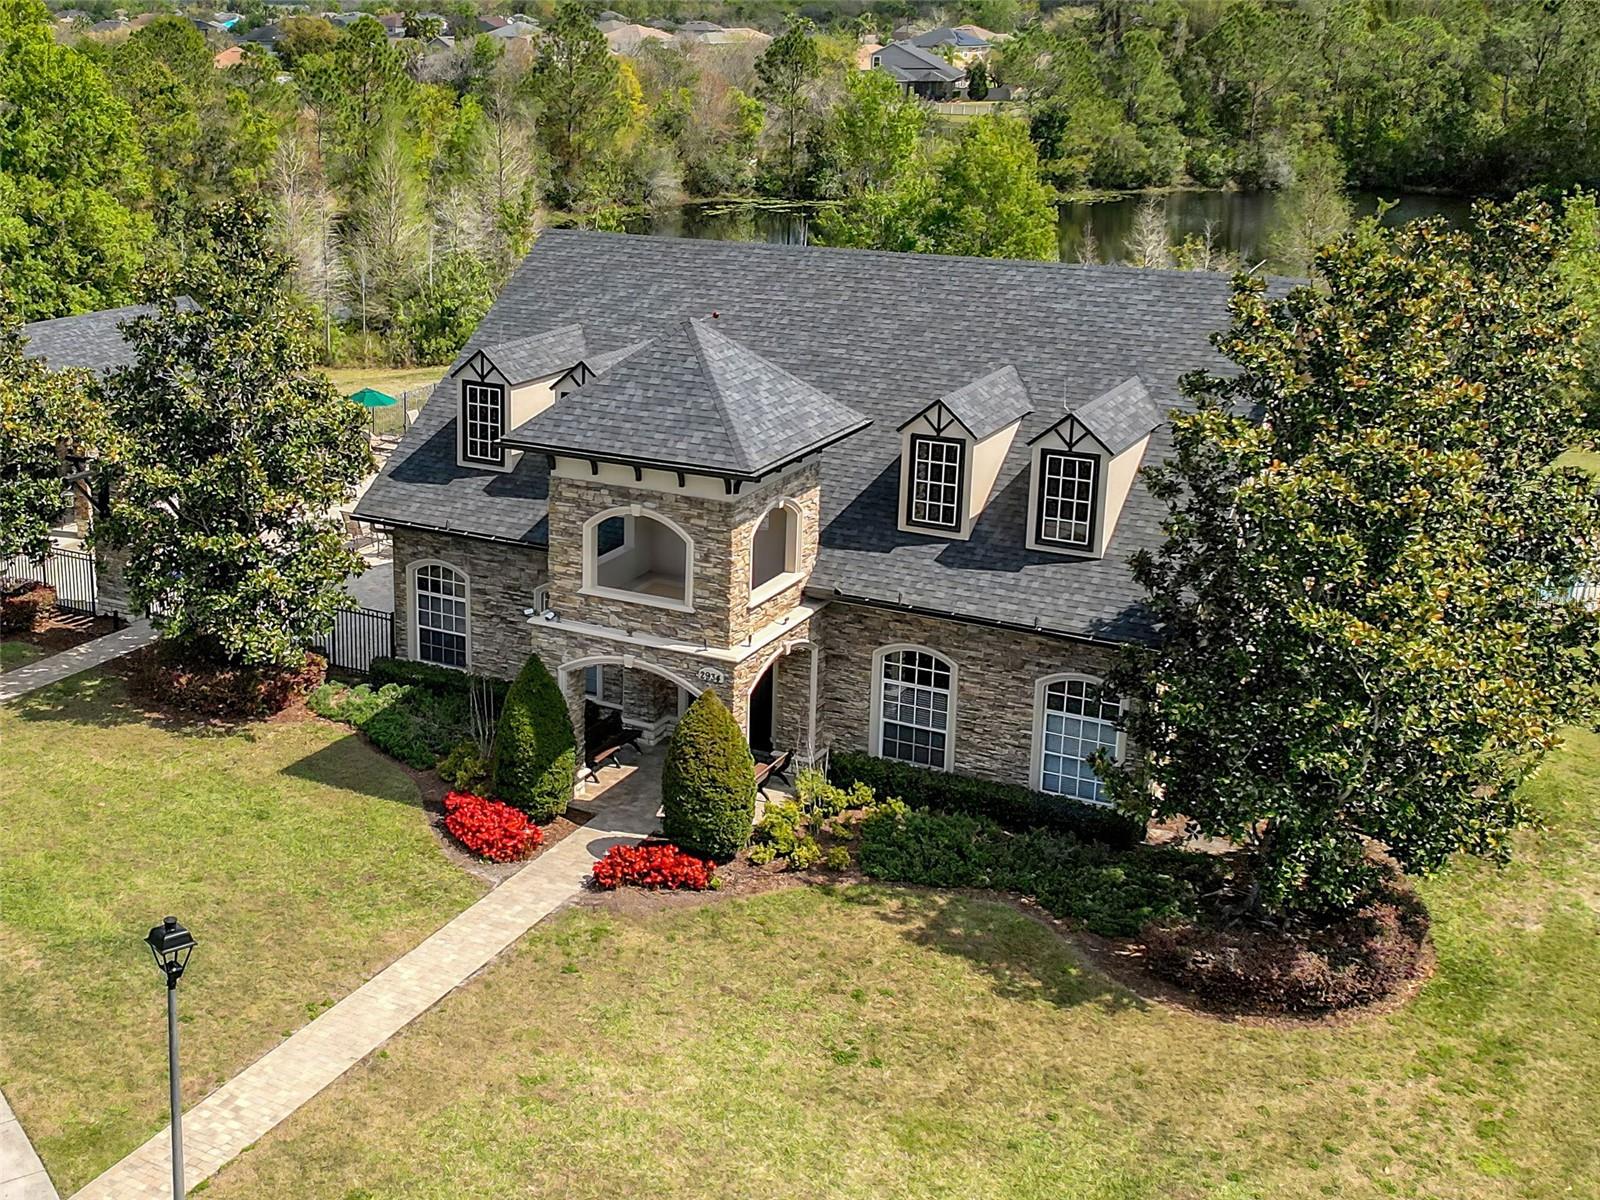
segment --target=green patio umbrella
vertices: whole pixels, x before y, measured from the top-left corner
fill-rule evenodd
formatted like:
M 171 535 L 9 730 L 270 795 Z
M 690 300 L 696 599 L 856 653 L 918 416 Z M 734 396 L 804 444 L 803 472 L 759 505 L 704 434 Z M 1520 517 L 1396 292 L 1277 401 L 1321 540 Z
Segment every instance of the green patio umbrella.
M 366 387 L 352 394 L 349 398 L 364 407 L 372 409 L 391 406 L 398 402 L 396 398 L 374 388 Z

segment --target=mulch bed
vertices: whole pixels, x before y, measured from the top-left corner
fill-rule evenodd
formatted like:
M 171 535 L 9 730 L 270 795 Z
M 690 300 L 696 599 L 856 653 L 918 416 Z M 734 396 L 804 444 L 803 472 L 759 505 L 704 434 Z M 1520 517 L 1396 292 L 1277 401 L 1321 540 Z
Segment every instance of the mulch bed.
M 109 616 L 92 617 L 85 614 L 57 610 L 33 630 L 12 633 L 5 636 L 6 641 L 33 645 L 45 650 L 47 654 L 56 654 L 117 630 L 121 623 Z

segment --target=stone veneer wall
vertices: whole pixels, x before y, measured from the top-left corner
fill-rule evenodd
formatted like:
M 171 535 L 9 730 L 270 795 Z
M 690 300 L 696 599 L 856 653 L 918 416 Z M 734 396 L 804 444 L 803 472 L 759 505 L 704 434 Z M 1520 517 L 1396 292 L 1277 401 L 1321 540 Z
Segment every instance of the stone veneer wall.
M 771 481 L 749 486 L 729 501 L 610 483 L 551 476 L 549 519 L 551 605 L 563 618 L 727 648 L 743 640 L 751 630 L 772 621 L 801 601 L 801 583 L 772 598 L 753 613 L 749 607 L 750 539 L 759 520 L 774 503 L 786 497 L 799 501 L 807 516 L 802 525 L 801 567 L 808 574 L 814 559 L 820 516 L 818 469 L 814 463 Z M 691 613 L 603 597 L 579 595 L 582 584 L 583 526 L 593 516 L 612 508 L 634 504 L 661 513 L 689 532 L 695 543 Z
M 411 658 L 411 564 L 426 560 L 441 561 L 467 574 L 468 580 L 471 668 L 475 673 L 509 679 L 519 672 L 529 653 L 529 627 L 522 611 L 533 606 L 535 590 L 549 581 L 544 548 L 397 527 L 392 530 L 394 547 L 395 639 L 397 656 Z
M 1032 787 L 1032 749 L 1036 682 L 1044 676 L 1071 671 L 1102 678 L 1114 660 L 1114 650 L 986 627 L 833 602 L 816 619 L 824 652 L 819 701 L 819 744 L 859 751 L 870 750 L 874 652 L 886 645 L 910 643 L 938 652 L 957 667 L 954 771 Z

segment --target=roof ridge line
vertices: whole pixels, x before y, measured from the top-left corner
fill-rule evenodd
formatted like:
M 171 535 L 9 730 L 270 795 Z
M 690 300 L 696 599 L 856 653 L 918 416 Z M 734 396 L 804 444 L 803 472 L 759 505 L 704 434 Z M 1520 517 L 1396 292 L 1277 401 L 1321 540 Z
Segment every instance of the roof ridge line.
M 703 375 L 713 396 L 730 442 L 740 456 L 742 467 L 748 470 L 754 460 L 749 447 L 743 438 L 741 426 L 732 417 L 722 384 L 710 366 L 702 336 L 712 335 L 737 347 L 745 353 L 752 355 L 776 370 L 782 370 L 752 350 L 710 326 L 705 318 L 691 317 L 687 319 L 693 346 Z

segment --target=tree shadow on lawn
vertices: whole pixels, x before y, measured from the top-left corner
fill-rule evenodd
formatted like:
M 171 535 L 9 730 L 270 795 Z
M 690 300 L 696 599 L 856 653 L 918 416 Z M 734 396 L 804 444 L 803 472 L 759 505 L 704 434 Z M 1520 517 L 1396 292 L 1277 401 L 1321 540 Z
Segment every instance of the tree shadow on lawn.
M 370 746 L 358 733 L 351 732 L 281 768 L 281 774 L 310 782 L 420 809 L 426 806 L 422 790 L 403 765 L 388 759 Z M 388 769 L 374 769 L 380 765 Z
M 842 902 L 870 909 L 879 920 L 898 928 L 907 942 L 966 960 L 988 976 L 993 991 L 1003 998 L 1020 1001 L 1043 1000 L 1061 1008 L 1093 1004 L 1107 1011 L 1146 1010 L 1149 1005 L 1086 962 L 1051 929 L 1000 900 L 925 890 L 858 886 L 827 889 Z
M 25 694 L 6 703 L 5 710 L 23 721 L 69 723 L 95 728 L 142 725 L 181 736 L 203 738 L 238 737 L 250 742 L 256 740 L 250 722 L 207 719 L 172 710 L 160 711 L 150 709 L 128 692 L 127 683 L 119 674 L 102 669 L 93 669 Z

